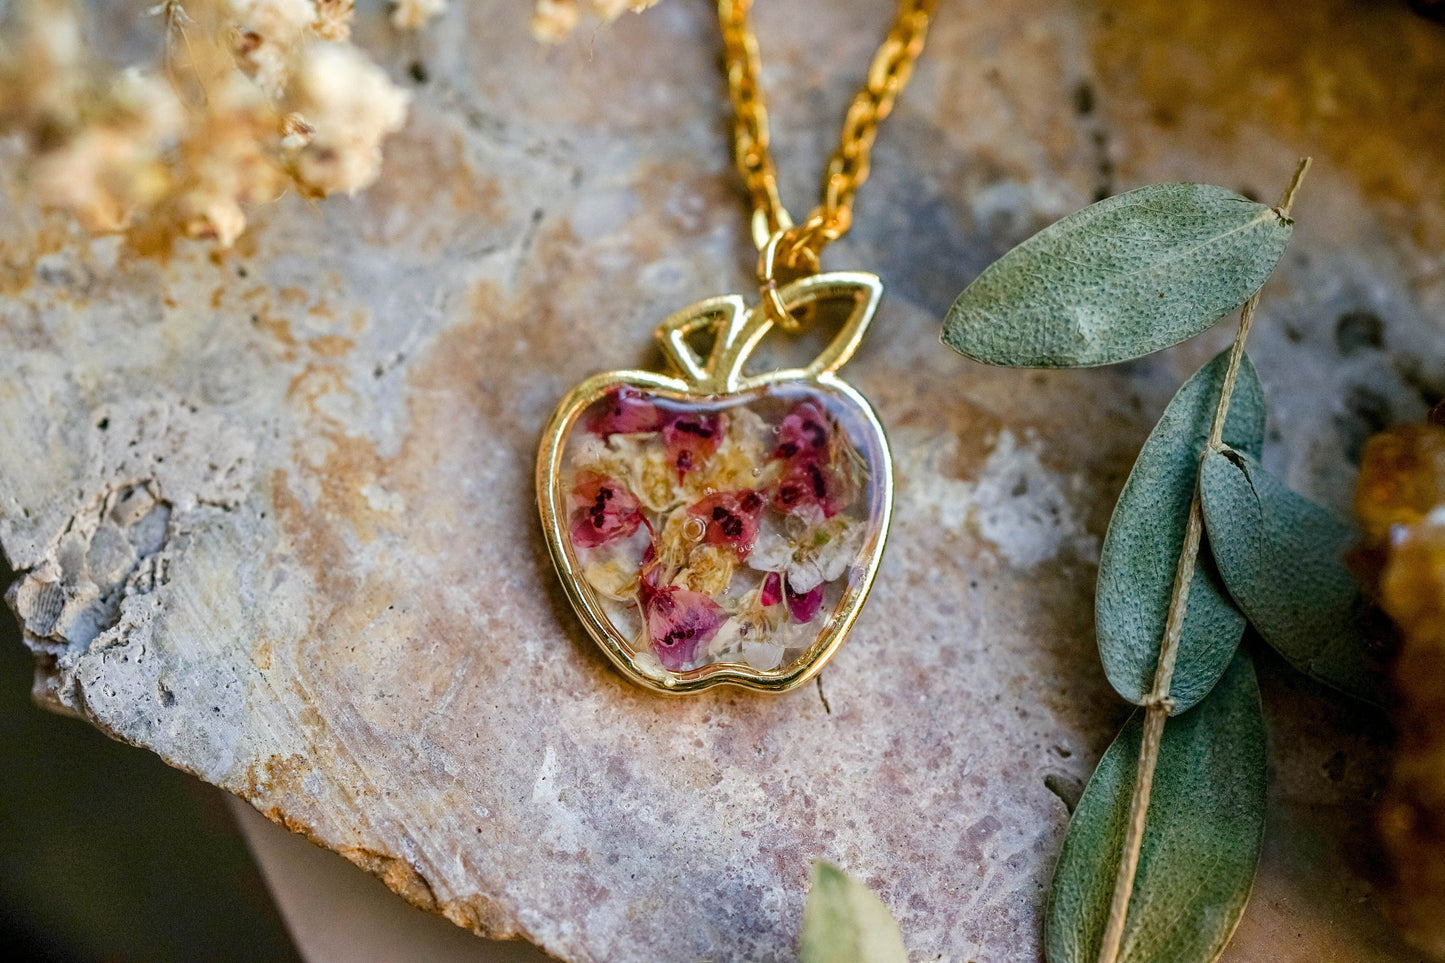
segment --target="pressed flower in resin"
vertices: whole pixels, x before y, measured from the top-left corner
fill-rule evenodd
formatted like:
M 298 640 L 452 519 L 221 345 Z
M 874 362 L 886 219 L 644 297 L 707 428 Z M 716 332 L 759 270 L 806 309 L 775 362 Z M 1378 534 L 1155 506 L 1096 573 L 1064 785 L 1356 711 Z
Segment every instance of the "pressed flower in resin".
M 773 453 L 774 457 L 789 460 L 801 458 L 806 459 L 826 456 L 830 445 L 831 433 L 828 420 L 822 408 L 812 401 L 805 401 L 798 405 L 782 419 L 777 432 L 777 442 Z
M 725 416 L 719 413 L 707 412 L 676 412 L 666 419 L 662 427 L 662 433 L 668 464 L 675 469 L 680 479 L 689 473 L 703 468 L 720 446 L 725 434 Z
M 792 590 L 791 586 L 786 586 L 786 595 L 790 614 L 794 621 L 804 623 L 811 622 L 821 607 L 823 599 L 823 585 L 819 584 L 805 593 L 799 593 Z
M 623 387 L 611 393 L 595 407 L 587 421 L 588 430 L 604 437 L 616 434 L 630 434 L 655 431 L 661 426 L 661 415 L 657 408 L 638 388 Z
M 730 546 L 736 550 L 740 558 L 746 558 L 756 537 L 760 515 L 766 504 L 760 492 L 750 490 L 739 492 L 721 492 L 710 495 L 687 509 L 688 516 L 701 520 L 705 527 L 701 537 L 705 544 Z
M 574 507 L 570 531 L 573 542 L 579 547 L 590 548 L 605 544 L 617 538 L 630 536 L 643 522 L 637 498 L 616 479 L 590 472 L 586 472 L 579 475 L 573 490 L 572 500 Z
M 723 609 L 707 595 L 673 586 L 655 590 L 649 589 L 644 581 L 641 594 L 647 634 L 653 650 L 664 667 L 673 671 L 690 668 L 696 660 L 700 648 L 712 640 L 728 617 Z
M 778 385 L 730 399 L 684 401 L 629 385 L 612 389 L 585 410 L 565 450 L 562 475 L 570 493 L 570 537 L 584 574 L 616 627 L 631 638 L 635 661 L 646 671 L 679 673 L 725 663 L 771 672 L 803 658 L 831 622 L 875 535 L 868 456 L 849 434 L 849 410 L 826 392 L 799 385 Z
M 834 581 L 846 572 L 860 549 L 865 527 L 852 518 L 841 515 L 815 522 L 793 515 L 781 517 L 770 516 L 761 528 L 754 549 L 746 562 L 759 571 L 784 573 L 788 585 L 794 592 L 805 593 L 822 584 Z
M 759 604 L 767 609 L 779 604 L 783 598 L 782 584 L 780 574 L 776 572 L 770 572 L 764 578 L 759 595 Z

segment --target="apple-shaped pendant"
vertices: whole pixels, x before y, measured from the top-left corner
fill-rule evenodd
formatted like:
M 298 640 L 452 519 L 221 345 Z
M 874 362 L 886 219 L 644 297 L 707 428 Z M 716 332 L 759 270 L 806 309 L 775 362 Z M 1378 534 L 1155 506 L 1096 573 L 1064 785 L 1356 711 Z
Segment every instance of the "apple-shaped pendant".
M 804 368 L 748 375 L 744 365 L 773 322 L 763 309 L 749 309 L 737 294 L 705 300 L 668 318 L 656 331 L 673 373 L 622 371 L 598 375 L 583 382 L 561 402 L 543 437 L 537 469 L 538 502 L 548 546 L 565 590 L 590 634 L 629 680 L 654 690 L 678 694 L 726 684 L 783 692 L 811 680 L 841 643 L 862 606 L 880 562 L 892 510 L 892 465 L 883 429 L 864 397 L 834 374 L 856 349 L 882 296 L 881 282 L 873 275 L 847 272 L 808 276 L 776 292 L 788 312 L 813 311 L 835 300 L 852 304 L 838 331 L 820 355 Z M 713 343 L 705 361 L 690 345 L 711 335 Z

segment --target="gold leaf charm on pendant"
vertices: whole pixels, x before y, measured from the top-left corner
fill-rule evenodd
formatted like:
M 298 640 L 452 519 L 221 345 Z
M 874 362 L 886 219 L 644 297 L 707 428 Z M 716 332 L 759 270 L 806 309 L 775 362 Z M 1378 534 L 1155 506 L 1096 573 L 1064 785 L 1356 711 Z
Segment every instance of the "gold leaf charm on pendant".
M 773 324 L 766 313 L 732 294 L 700 302 L 666 319 L 656 332 L 673 372 L 619 371 L 588 378 L 562 401 L 543 435 L 537 470 L 538 501 L 548 546 L 565 590 L 590 634 L 628 679 L 654 690 L 680 694 L 727 683 L 767 691 L 785 691 L 811 680 L 841 643 L 862 606 L 879 566 L 891 514 L 893 469 L 883 428 L 865 398 L 835 374 L 857 348 L 882 296 L 881 283 L 874 275 L 842 272 L 809 276 L 778 291 L 783 306 L 795 313 L 840 301 L 852 304 L 836 335 L 816 359 L 805 367 L 747 376 L 744 365 Z M 701 358 L 691 345 L 711 336 L 711 349 Z

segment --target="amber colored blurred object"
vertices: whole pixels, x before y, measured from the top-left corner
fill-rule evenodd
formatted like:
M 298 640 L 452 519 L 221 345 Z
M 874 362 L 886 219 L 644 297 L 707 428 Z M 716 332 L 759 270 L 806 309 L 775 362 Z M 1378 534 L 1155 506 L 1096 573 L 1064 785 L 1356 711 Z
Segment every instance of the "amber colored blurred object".
M 1379 602 L 1400 631 L 1401 645 L 1393 676 L 1399 698 L 1394 714 L 1399 734 L 1391 785 L 1379 814 L 1380 833 L 1395 863 L 1394 912 L 1408 935 L 1432 955 L 1445 960 L 1445 423 L 1445 405 L 1431 412 L 1431 423 L 1396 427 L 1373 438 L 1365 449 L 1355 506 L 1368 543 L 1356 557 L 1377 568 L 1368 574 Z
M 1437 506 L 1445 505 L 1445 427 L 1438 424 L 1398 426 L 1371 439 L 1364 452 L 1355 503 L 1356 511 L 1368 542 L 1389 542 L 1394 526 L 1416 526 Z

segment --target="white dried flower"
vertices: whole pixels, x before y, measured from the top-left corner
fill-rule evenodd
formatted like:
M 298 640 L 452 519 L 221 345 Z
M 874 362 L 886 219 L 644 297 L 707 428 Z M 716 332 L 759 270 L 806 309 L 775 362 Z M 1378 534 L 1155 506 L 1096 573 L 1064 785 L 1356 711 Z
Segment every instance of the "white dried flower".
M 840 515 L 808 527 L 795 517 L 779 520 L 769 516 L 760 525 L 754 547 L 747 560 L 749 566 L 761 572 L 784 572 L 790 589 L 797 593 L 806 593 L 821 585 L 840 578 L 861 550 L 865 527 Z
M 354 11 L 354 0 L 314 0 L 315 16 L 312 26 L 313 32 L 320 38 L 325 40 L 344 41 L 350 39 L 350 26 Z
M 282 95 L 287 82 L 295 47 L 317 20 L 317 9 L 313 0 L 226 0 L 234 53 L 243 70 L 273 99 Z
M 0 111 L 0 128 L 27 134 L 34 152 L 29 171 L 33 193 L 41 205 L 68 208 L 88 231 L 115 231 L 127 227 L 134 211 L 163 197 L 169 183 L 162 157 L 173 146 L 183 118 L 180 106 L 168 83 L 135 70 L 122 71 L 102 89 L 90 85 L 77 23 L 70 9 L 53 3 L 31 3 L 22 8 L 20 28 L 13 35 L 15 47 L 0 65 L 0 89 L 6 90 L 5 105 Z
M 124 118 L 127 126 L 138 139 L 151 142 L 155 147 L 163 149 L 172 145 L 183 128 L 184 112 L 174 90 L 166 80 L 133 67 L 122 71 L 110 87 L 110 106 L 118 118 Z
M 222 247 L 229 247 L 245 227 L 244 205 L 274 200 L 286 187 L 289 181 L 278 159 L 280 124 L 274 109 L 255 85 L 233 70 L 211 81 L 206 111 L 193 122 L 182 147 L 173 217 L 187 237 L 215 239 Z
M 245 214 L 235 199 L 222 193 L 197 191 L 187 195 L 182 201 L 182 223 L 187 236 L 196 239 L 214 239 L 222 249 L 230 248 L 244 231 L 247 221 Z
M 580 13 L 576 0 L 536 0 L 531 25 L 533 35 L 541 41 L 554 43 L 559 42 L 567 37 L 575 28 L 580 18 Z
M 164 153 L 173 146 L 183 118 L 181 109 L 168 83 L 132 70 L 122 72 L 111 87 L 106 98 L 96 103 L 90 124 L 39 155 L 31 170 L 32 187 L 41 204 L 70 209 L 87 230 L 110 233 L 127 227 L 134 212 L 156 202 L 168 190 L 169 178 L 162 162 Z
M 356 48 L 347 44 L 355 0 L 162 0 L 149 10 L 165 31 L 166 69 L 115 71 L 85 44 L 78 13 L 86 8 L 73 0 L 0 0 L 0 135 L 19 134 L 28 147 L 21 159 L 32 197 L 42 206 L 65 209 L 92 233 L 124 231 L 141 249 L 161 249 L 177 236 L 212 239 L 228 247 L 245 228 L 248 208 L 295 188 L 310 196 L 361 189 L 378 176 L 383 138 L 401 127 L 408 97 Z M 442 7 L 442 0 L 416 0 L 407 9 L 419 21 Z
M 69 209 L 86 230 L 94 232 L 113 232 L 125 228 L 135 205 L 153 198 L 153 193 L 145 189 L 156 181 L 148 177 L 144 158 L 137 158 L 134 141 L 120 131 L 96 126 L 37 159 L 30 172 L 32 191 L 42 205 Z
M 582 7 L 585 5 L 589 13 L 604 22 L 612 21 L 626 11 L 639 12 L 653 5 L 658 0 L 534 0 L 534 10 L 531 27 L 533 33 L 536 38 L 545 42 L 559 42 L 567 37 L 576 27 L 580 19 Z
M 281 146 L 284 151 L 291 152 L 297 151 L 311 143 L 315 133 L 314 127 L 299 113 L 293 112 L 282 118 L 282 135 Z
M 83 68 L 85 57 L 79 25 L 69 5 L 56 2 L 21 3 L 15 14 L 16 25 L 0 35 L 0 90 L 6 93 L 0 100 L 0 133 L 15 131 L 27 132 L 46 127 L 71 128 L 77 123 L 85 77 Z
M 421 29 L 428 20 L 444 11 L 447 0 L 392 0 L 392 9 L 390 21 L 396 29 Z
M 295 153 L 292 164 L 297 183 L 303 189 L 317 195 L 341 191 L 352 193 L 374 182 L 381 166 L 381 143 L 385 136 L 398 130 L 404 122 L 409 95 L 391 83 L 385 73 L 354 47 L 340 44 L 318 44 L 307 49 L 291 84 L 290 103 L 312 131 L 309 142 Z

